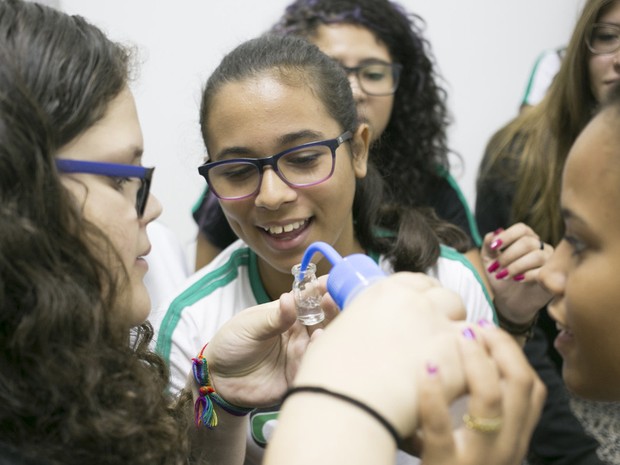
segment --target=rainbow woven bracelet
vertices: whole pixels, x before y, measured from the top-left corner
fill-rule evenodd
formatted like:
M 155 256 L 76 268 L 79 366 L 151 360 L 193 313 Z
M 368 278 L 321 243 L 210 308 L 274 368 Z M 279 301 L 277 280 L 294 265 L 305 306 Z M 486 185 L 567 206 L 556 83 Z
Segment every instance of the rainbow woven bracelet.
M 245 416 L 255 409 L 251 408 L 240 407 L 229 403 L 216 393 L 214 388 L 211 383 L 207 361 L 203 354 L 207 344 L 205 345 L 197 356 L 192 359 L 193 364 L 192 369 L 194 378 L 199 387 L 199 395 L 194 407 L 194 421 L 197 427 L 203 425 L 210 429 L 215 428 L 218 424 L 218 418 L 217 413 L 214 408 L 214 403 L 230 414 L 236 416 Z

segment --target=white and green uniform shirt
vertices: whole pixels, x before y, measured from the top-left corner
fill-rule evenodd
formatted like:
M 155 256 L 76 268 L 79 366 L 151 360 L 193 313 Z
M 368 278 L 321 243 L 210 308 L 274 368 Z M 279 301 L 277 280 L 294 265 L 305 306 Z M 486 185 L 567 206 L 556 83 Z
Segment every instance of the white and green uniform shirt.
M 259 277 L 256 254 L 241 240 L 237 240 L 216 257 L 210 264 L 190 277 L 182 292 L 171 302 L 165 314 L 153 315 L 153 323 L 157 332 L 155 350 L 169 362 L 171 373 L 171 391 L 177 392 L 185 386 L 192 359 L 225 322 L 244 309 L 270 301 Z M 478 275 L 464 256 L 450 248 L 442 246 L 440 259 L 426 274 L 438 279 L 443 286 L 456 292 L 463 298 L 467 312 L 467 321 L 477 322 L 481 319 L 495 321 L 495 314 L 490 300 Z M 262 447 L 274 425 L 277 412 L 256 411 L 251 417 L 246 464 L 260 464 L 263 451 Z M 388 261 L 381 258 L 378 263 L 386 273 L 394 273 Z

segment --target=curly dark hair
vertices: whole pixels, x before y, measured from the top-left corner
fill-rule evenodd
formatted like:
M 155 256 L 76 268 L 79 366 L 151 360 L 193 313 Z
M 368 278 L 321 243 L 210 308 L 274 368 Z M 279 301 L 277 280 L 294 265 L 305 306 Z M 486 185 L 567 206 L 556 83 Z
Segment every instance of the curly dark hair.
M 388 49 L 393 61 L 403 66 L 399 86 L 396 92 L 391 117 L 385 130 L 371 148 L 371 156 L 380 172 L 386 179 L 391 200 L 409 206 L 427 205 L 426 199 L 431 195 L 433 186 L 440 177 L 438 169 L 449 170 L 449 152 L 446 130 L 451 121 L 447 108 L 447 92 L 440 86 L 441 79 L 434 67 L 434 60 L 429 42 L 423 37 L 424 20 L 417 15 L 407 13 L 401 5 L 389 0 L 297 0 L 286 8 L 284 15 L 272 29 L 274 33 L 299 35 L 311 40 L 321 24 L 343 23 L 363 26 L 374 34 Z
M 19 0 L 0 0 L 0 186 L 0 378 L 0 443 L 10 444 L 37 461 L 67 464 L 153 464 L 178 464 L 187 462 L 186 436 L 180 418 L 165 395 L 168 374 L 164 362 L 148 348 L 154 332 L 148 323 L 134 329 L 133 337 L 119 321 L 118 298 L 124 278 L 110 272 L 108 265 L 97 258 L 92 243 L 107 244 L 112 256 L 117 256 L 103 233 L 86 219 L 56 174 L 54 152 L 102 118 L 109 102 L 128 86 L 129 52 L 106 38 L 102 32 L 78 16 L 70 16 L 40 5 Z

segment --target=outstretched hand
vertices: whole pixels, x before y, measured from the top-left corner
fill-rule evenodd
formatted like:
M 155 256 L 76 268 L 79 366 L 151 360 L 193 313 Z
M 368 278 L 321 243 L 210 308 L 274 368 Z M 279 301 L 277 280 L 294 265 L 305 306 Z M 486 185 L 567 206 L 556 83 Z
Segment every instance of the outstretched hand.
M 234 405 L 257 407 L 275 405 L 279 401 L 294 378 L 301 359 L 308 345 L 320 333 L 298 322 L 293 293 L 286 293 L 281 296 L 279 300 L 246 309 L 227 322 L 216 334 L 205 349 L 205 356 L 208 360 L 212 383 L 219 395 Z M 324 326 L 338 314 L 337 307 L 327 293 L 322 302 L 322 306 L 326 314 L 326 320 L 319 326 Z M 325 293 L 325 279 L 320 277 L 319 281 Z

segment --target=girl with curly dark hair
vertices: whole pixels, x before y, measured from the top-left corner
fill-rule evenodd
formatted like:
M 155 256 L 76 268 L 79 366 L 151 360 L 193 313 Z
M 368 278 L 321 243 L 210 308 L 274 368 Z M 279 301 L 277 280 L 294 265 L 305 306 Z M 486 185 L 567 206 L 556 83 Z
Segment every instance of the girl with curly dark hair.
M 284 14 L 271 31 L 280 34 L 302 36 L 317 45 L 321 50 L 340 62 L 349 75 L 360 117 L 368 122 L 372 131 L 371 160 L 385 179 L 388 187 L 388 200 L 401 205 L 430 208 L 442 219 L 459 226 L 470 238 L 468 257 L 476 266 L 481 262 L 476 246 L 480 244 L 480 238 L 472 216 L 459 188 L 449 173 L 448 149 L 446 130 L 449 120 L 445 93 L 435 68 L 429 44 L 422 34 L 422 18 L 408 13 L 398 3 L 388 0 L 297 0 L 287 7 Z M 195 208 L 194 216 L 201 230 L 198 236 L 196 263 L 197 269 L 209 262 L 220 250 L 228 246 L 236 237 L 229 228 L 214 197 L 207 193 Z
M 131 54 L 81 17 L 67 15 L 39 4 L 12 0 L 0 0 L 0 269 L 0 464 L 170 464 L 203 463 L 208 452 L 209 463 L 241 463 L 247 417 L 231 415 L 216 405 L 220 425 L 215 430 L 186 428 L 193 414 L 192 393 L 197 397 L 198 385 L 190 377 L 187 388 L 177 399 L 167 395 L 168 367 L 149 347 L 154 331 L 146 320 L 151 303 L 143 279 L 148 267 L 143 257 L 151 250 L 145 227 L 161 213 L 161 204 L 148 192 L 153 169 L 140 166 L 143 142 L 132 94 L 128 87 Z M 219 332 L 202 354 L 209 363 L 211 380 L 222 398 L 247 407 L 275 404 L 285 391 L 291 370 L 289 357 L 268 357 L 273 353 L 288 353 L 293 344 L 301 354 L 309 339 L 307 330 L 296 321 L 294 305 L 289 309 L 274 305 L 248 311 Z M 257 378 L 261 381 L 249 398 L 243 391 Z M 230 359 L 232 345 L 236 358 Z

